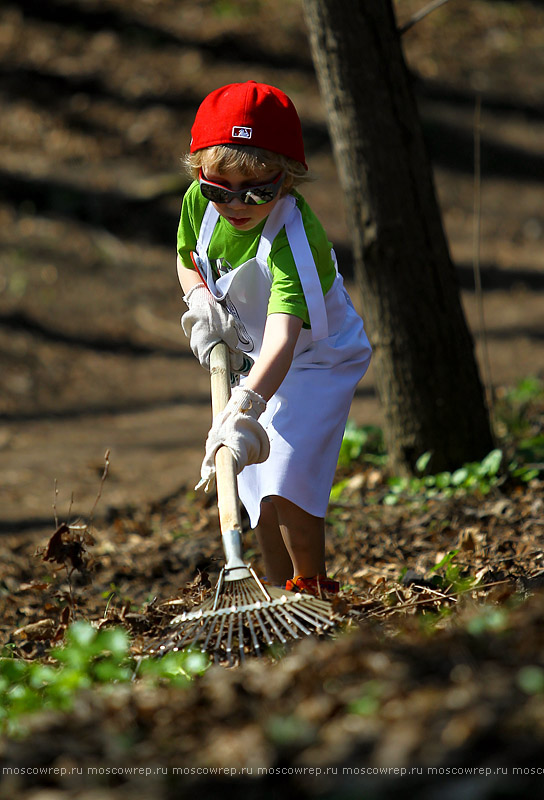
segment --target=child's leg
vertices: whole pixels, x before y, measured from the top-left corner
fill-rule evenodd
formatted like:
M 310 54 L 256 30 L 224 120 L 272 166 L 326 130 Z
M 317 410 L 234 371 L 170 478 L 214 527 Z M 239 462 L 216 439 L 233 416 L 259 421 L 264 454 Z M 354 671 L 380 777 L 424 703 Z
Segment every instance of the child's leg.
M 293 576 L 312 577 L 326 572 L 325 559 L 325 526 L 323 518 L 312 516 L 290 501 L 276 495 L 273 499 L 283 540 L 292 562 Z
M 283 583 L 294 576 L 310 577 L 325 573 L 325 527 L 323 518 L 312 516 L 290 501 L 278 496 L 274 496 L 261 504 L 261 516 L 257 533 L 258 540 L 262 550 L 267 576 L 272 583 Z
M 271 584 L 284 585 L 293 575 L 293 565 L 289 554 L 285 546 L 279 525 L 276 509 L 270 498 L 262 501 L 259 522 L 256 533 L 263 558 L 266 578 Z

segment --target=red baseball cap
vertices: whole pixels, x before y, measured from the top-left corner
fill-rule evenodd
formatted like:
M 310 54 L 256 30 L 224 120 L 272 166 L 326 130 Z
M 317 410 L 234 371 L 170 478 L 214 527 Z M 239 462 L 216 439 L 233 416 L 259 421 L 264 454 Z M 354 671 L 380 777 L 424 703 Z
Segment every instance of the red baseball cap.
M 239 144 L 252 146 L 278 153 L 302 163 L 307 170 L 300 119 L 292 102 L 286 94 L 279 89 L 269 85 L 252 81 L 230 84 L 215 90 L 204 99 L 197 112 L 191 132 L 192 136 L 190 148 L 191 153 L 212 146 L 222 144 Z

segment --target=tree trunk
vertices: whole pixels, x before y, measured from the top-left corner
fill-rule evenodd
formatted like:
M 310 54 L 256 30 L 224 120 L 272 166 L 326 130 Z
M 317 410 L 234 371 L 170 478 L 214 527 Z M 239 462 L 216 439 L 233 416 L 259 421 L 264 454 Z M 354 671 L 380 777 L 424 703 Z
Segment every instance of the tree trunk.
M 493 446 L 488 414 L 474 353 L 473 342 L 463 314 L 455 272 L 446 241 L 418 113 L 402 51 L 390 0 L 303 0 L 313 57 L 325 106 L 351 231 L 356 273 L 362 297 L 363 314 L 374 350 L 374 367 L 377 389 L 383 407 L 385 436 L 394 469 L 408 472 L 422 453 L 432 451 L 430 467 L 434 472 L 483 458 Z

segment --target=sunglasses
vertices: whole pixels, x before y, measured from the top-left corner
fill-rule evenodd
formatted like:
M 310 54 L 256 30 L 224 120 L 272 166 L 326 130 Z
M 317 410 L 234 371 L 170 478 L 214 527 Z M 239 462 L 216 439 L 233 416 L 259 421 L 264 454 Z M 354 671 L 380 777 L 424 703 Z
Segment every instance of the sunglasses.
M 228 189 L 222 185 L 207 180 L 203 175 L 202 169 L 200 169 L 199 176 L 199 183 L 201 192 L 205 199 L 218 204 L 227 204 L 232 202 L 236 198 L 246 205 L 259 205 L 269 203 L 276 197 L 285 177 L 284 173 L 280 172 L 276 178 L 270 183 L 262 185 L 249 187 L 235 191 Z

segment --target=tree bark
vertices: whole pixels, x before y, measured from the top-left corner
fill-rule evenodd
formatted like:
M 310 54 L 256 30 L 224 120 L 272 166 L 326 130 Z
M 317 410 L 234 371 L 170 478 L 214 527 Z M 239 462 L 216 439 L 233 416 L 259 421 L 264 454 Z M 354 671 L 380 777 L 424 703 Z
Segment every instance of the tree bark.
M 463 314 L 455 271 L 450 257 L 434 187 L 432 170 L 390 0 L 303 0 L 313 58 L 328 119 L 330 133 L 346 203 L 358 283 L 361 290 L 363 313 L 374 351 L 374 374 L 384 414 L 384 432 L 393 467 L 400 472 L 410 471 L 421 454 L 431 450 L 430 469 L 435 472 L 482 458 L 494 447 L 487 408 L 474 354 L 473 342 Z

